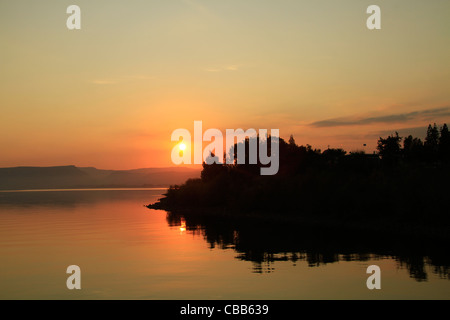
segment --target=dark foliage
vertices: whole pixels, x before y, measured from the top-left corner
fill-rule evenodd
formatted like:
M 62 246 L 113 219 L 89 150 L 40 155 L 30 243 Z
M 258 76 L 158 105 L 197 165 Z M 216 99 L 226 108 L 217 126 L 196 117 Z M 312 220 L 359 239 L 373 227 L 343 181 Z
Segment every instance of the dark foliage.
M 446 124 L 439 131 L 436 126 L 429 126 L 425 144 L 420 139 L 409 136 L 403 140 L 398 134 L 378 139 L 378 154 L 349 153 L 341 149 L 316 150 L 309 146 L 297 146 L 292 135 L 287 144 L 283 139 L 279 139 L 279 172 L 273 176 L 260 176 L 260 164 L 221 164 L 203 165 L 201 179 L 192 179 L 180 186 L 172 186 L 159 202 L 148 207 L 168 210 L 181 208 L 192 209 L 204 208 L 226 210 L 234 215 L 251 213 L 268 214 L 275 216 L 293 216 L 307 219 L 332 220 L 364 225 L 368 223 L 386 228 L 395 228 L 399 226 L 413 230 L 418 227 L 423 230 L 438 226 L 447 230 L 450 225 L 450 215 L 448 211 L 448 180 L 450 176 L 449 155 L 449 132 Z M 246 147 L 246 163 L 248 163 L 248 152 L 249 138 L 244 143 Z

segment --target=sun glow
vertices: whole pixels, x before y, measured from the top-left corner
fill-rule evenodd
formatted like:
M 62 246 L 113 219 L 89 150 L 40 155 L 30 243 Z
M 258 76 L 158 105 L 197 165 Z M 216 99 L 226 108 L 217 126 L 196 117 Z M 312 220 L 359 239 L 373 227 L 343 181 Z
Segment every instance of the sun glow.
M 186 148 L 186 144 L 182 143 L 179 145 L 179 149 L 182 151 L 184 151 Z
M 183 221 L 181 224 L 180 229 L 179 227 L 180 233 L 181 234 L 183 234 L 186 230 L 186 223 Z

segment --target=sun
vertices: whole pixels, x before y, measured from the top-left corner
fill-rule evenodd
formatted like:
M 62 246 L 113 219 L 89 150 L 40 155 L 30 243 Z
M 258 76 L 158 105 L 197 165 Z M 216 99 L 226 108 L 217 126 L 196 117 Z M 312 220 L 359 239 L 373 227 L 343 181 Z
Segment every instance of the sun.
M 186 149 L 186 144 L 182 143 L 180 143 L 179 148 L 182 152 L 183 151 Z

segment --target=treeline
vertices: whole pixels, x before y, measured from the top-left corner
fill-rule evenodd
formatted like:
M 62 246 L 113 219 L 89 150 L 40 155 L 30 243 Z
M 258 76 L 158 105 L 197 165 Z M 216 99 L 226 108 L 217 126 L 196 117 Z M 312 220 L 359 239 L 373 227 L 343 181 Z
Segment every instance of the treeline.
M 437 161 L 448 162 L 450 158 L 450 135 L 447 124 L 445 124 L 439 129 L 435 123 L 433 126 L 429 125 L 427 130 L 427 134 L 423 143 L 420 138 L 413 137 L 410 135 L 403 139 L 399 136 L 397 132 L 395 134 L 384 139 L 379 138 L 377 148 L 382 159 L 387 163 L 397 163 L 402 159 L 406 161 L 437 162 Z M 403 149 L 401 146 L 402 139 L 403 141 Z
M 403 138 L 397 134 L 378 140 L 378 153 L 368 154 L 361 152 L 348 153 L 342 149 L 327 149 L 323 151 L 308 146 L 298 146 L 292 136 L 288 142 L 279 139 L 279 157 L 280 169 L 275 176 L 261 176 L 259 169 L 263 164 L 204 164 L 200 179 L 191 179 L 181 186 L 171 186 L 164 197 L 157 203 L 148 207 L 167 210 L 190 209 L 216 211 L 226 211 L 232 215 L 252 213 L 295 217 L 352 223 L 357 222 L 379 224 L 384 227 L 401 225 L 402 228 L 426 228 L 433 225 L 450 226 L 447 206 L 449 169 L 449 135 L 447 125 L 439 129 L 430 125 L 424 142 L 411 136 Z M 243 142 L 246 146 L 246 163 L 248 163 L 249 138 Z

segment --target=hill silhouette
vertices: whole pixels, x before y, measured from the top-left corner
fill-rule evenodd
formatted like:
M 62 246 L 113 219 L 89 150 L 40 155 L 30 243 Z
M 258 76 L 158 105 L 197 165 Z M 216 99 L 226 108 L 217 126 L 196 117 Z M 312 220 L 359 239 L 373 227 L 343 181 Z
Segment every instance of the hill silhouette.
M 187 168 L 151 168 L 128 170 L 103 170 L 90 167 L 78 167 L 71 165 L 69 166 L 45 167 L 22 167 L 0 168 L 0 190 L 42 189 L 83 188 L 129 187 L 166 187 L 172 184 L 180 183 L 190 178 L 199 177 L 200 173 L 199 170 Z

